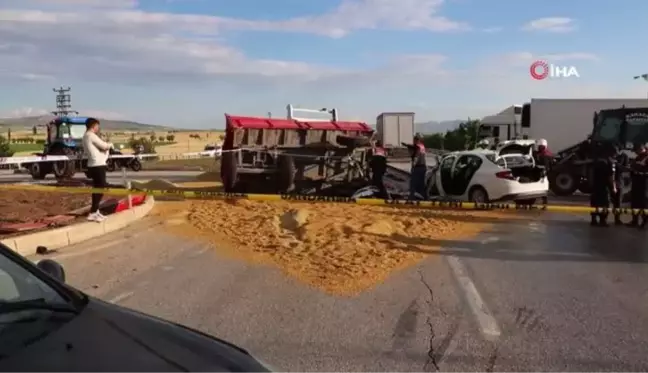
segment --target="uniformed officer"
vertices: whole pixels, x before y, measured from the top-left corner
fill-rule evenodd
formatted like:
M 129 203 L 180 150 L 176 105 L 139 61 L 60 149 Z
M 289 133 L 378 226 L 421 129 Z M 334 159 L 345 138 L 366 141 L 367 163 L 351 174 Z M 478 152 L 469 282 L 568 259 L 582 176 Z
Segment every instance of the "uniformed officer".
M 387 191 L 384 184 L 383 177 L 386 172 L 387 168 L 387 154 L 385 150 L 381 141 L 376 141 L 373 146 L 372 149 L 370 161 L 369 161 L 372 173 L 372 185 L 378 189 L 380 194 L 380 198 L 389 198 Z
M 616 187 L 614 182 L 615 176 L 615 166 L 611 158 L 613 153 L 608 146 L 599 143 L 593 146 L 594 155 L 593 153 L 592 175 L 593 189 L 590 195 L 590 206 L 598 208 L 609 208 L 610 198 L 616 191 Z M 591 226 L 607 226 L 607 222 L 608 212 L 603 212 L 597 213 L 591 212 Z
M 646 178 L 648 155 L 644 144 L 635 144 L 634 149 L 636 156 L 631 165 L 632 187 L 630 193 L 630 203 L 632 209 L 647 209 L 646 189 L 647 185 Z M 648 218 L 643 210 L 638 214 L 633 214 L 630 226 L 645 228 Z M 641 215 L 641 225 L 639 225 L 639 218 Z
M 614 215 L 614 221 L 615 225 L 622 225 L 623 223 L 621 219 L 620 209 L 622 204 L 623 194 L 622 192 L 623 188 L 623 171 L 629 168 L 629 163 L 628 158 L 626 154 L 615 149 L 616 156 L 615 159 L 615 175 L 614 179 L 616 191 L 612 197 L 612 204 L 615 212 Z

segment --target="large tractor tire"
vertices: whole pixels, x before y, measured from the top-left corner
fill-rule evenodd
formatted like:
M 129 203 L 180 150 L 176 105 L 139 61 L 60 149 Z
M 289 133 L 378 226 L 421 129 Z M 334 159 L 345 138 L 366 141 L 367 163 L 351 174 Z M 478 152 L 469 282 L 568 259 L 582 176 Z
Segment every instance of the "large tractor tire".
M 580 184 L 580 177 L 570 170 L 566 169 L 564 170 L 559 170 L 551 174 L 549 179 L 551 191 L 558 196 L 570 196 L 579 188 Z
M 239 155 L 235 152 L 226 152 L 222 154 L 221 165 L 221 178 L 223 185 L 224 191 L 227 193 L 233 193 L 235 192 L 238 180 L 237 170 L 238 168 L 238 161 L 237 156 Z
M 58 161 L 53 163 L 52 167 L 55 177 L 60 180 L 72 178 L 76 172 L 76 161 Z M 63 149 L 58 149 L 50 155 L 65 155 L 71 158 L 75 158 L 74 150 L 67 148 L 61 148 Z
M 279 193 L 288 193 L 293 191 L 295 186 L 295 177 L 296 171 L 295 162 L 293 157 L 289 155 L 285 155 L 281 154 L 283 155 L 279 155 L 278 161 L 277 186 Z

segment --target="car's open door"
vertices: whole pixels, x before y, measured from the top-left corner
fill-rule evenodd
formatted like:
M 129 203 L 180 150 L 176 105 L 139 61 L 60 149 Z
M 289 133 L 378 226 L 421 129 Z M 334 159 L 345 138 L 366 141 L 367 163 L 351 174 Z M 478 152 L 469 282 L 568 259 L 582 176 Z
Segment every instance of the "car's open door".
M 448 155 L 443 158 L 440 162 L 439 167 L 436 173 L 436 183 L 440 196 L 450 196 L 454 195 L 453 181 L 452 174 L 453 167 L 457 157 L 456 155 Z

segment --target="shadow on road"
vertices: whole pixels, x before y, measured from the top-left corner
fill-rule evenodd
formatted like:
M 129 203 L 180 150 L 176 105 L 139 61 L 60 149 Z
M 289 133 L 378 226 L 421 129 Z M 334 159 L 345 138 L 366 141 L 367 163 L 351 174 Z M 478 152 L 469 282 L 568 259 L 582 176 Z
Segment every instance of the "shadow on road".
M 567 220 L 503 219 L 498 218 L 449 215 L 442 218 L 470 221 L 482 221 L 493 224 L 490 229 L 482 233 L 474 240 L 457 240 L 435 239 L 423 237 L 411 237 L 395 234 L 384 240 L 383 243 L 392 244 L 395 250 L 413 251 L 433 255 L 451 255 L 462 257 L 512 261 L 549 261 L 562 262 L 566 261 L 587 262 L 619 262 L 642 263 L 648 262 L 648 246 L 646 242 L 648 231 L 623 226 L 591 227 L 586 219 L 581 216 L 578 220 L 571 219 Z M 402 245 L 393 245 L 394 240 Z

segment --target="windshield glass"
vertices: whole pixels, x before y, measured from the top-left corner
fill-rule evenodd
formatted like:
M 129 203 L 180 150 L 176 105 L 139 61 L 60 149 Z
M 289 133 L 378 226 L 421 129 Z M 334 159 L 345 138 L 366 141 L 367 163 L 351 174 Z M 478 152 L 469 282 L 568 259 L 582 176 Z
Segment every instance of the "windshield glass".
M 79 139 L 83 137 L 86 131 L 85 125 L 81 124 L 74 124 L 62 123 L 59 128 L 59 137 L 66 139 Z
M 46 283 L 6 255 L 3 250 L 0 250 L 0 358 L 14 355 L 31 343 L 45 337 L 64 323 L 75 317 L 75 308 L 60 294 Z
M 621 127 L 623 122 L 621 118 L 610 116 L 604 116 L 603 114 L 599 116 L 592 138 L 596 141 L 615 141 L 619 138 Z

